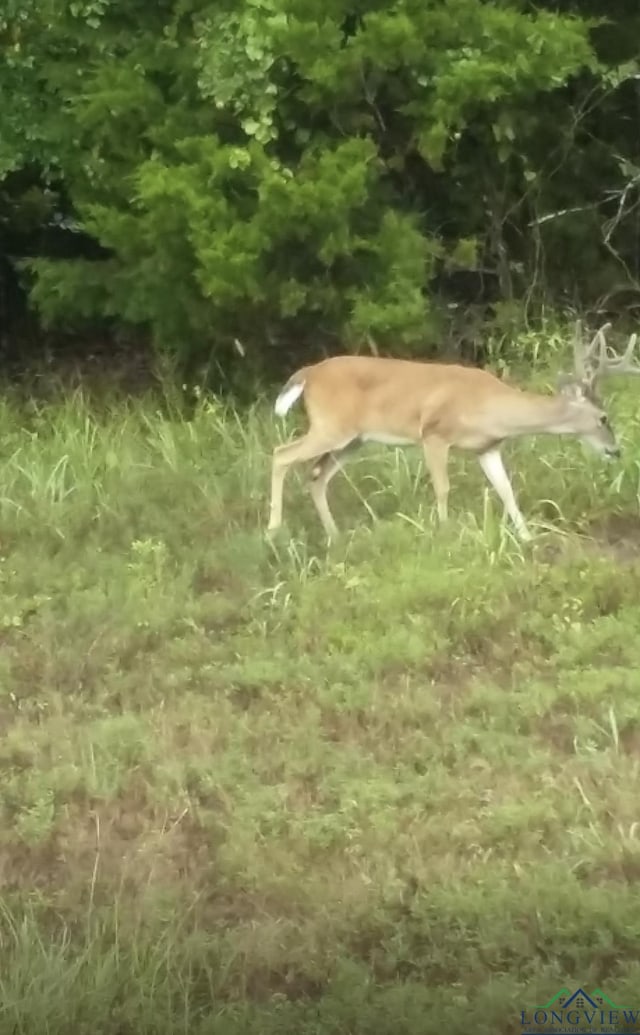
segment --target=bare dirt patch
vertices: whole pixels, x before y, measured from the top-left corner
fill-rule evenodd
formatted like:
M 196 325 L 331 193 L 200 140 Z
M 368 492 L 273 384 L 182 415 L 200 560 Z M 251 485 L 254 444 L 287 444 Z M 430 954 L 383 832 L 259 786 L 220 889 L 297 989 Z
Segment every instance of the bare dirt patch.
M 605 519 L 601 519 L 588 526 L 588 533 L 591 538 L 591 545 L 587 539 L 583 541 L 585 548 L 595 549 L 600 553 L 609 556 L 619 564 L 637 562 L 640 558 L 640 515 L 623 514 L 619 515 L 612 514 Z

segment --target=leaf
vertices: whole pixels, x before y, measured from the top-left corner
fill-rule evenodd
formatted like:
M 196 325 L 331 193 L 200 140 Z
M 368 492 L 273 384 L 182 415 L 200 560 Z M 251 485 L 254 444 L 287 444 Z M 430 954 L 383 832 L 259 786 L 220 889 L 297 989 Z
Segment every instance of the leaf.
M 259 123 L 253 118 L 249 118 L 242 121 L 242 127 L 246 134 L 251 136 L 255 136 L 260 127 L 260 123 Z

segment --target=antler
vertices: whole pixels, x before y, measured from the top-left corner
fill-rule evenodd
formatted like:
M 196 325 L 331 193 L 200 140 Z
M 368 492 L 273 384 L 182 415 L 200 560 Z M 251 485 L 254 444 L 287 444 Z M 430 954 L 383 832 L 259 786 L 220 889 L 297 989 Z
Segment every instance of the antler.
M 584 346 L 582 338 L 582 325 L 579 319 L 575 325 L 574 348 L 574 363 L 576 377 L 581 381 L 593 384 L 603 371 L 607 360 L 607 348 L 605 335 L 611 327 L 611 323 L 604 324 L 596 333 L 588 346 Z M 599 346 L 599 354 L 596 359 L 596 351 Z
M 602 374 L 621 374 L 640 375 L 640 364 L 632 358 L 638 337 L 635 333 L 630 336 L 628 344 L 623 354 L 611 356 L 608 355 L 605 346 L 602 352 Z
M 577 320 L 575 332 L 574 347 L 575 373 L 578 378 L 593 385 L 600 377 L 616 374 L 640 375 L 640 364 L 632 358 L 638 337 L 635 333 L 630 336 L 628 344 L 622 355 L 611 354 L 605 335 L 611 327 L 611 323 L 606 323 L 597 331 L 589 345 L 585 348 L 582 342 L 581 327 L 581 322 Z

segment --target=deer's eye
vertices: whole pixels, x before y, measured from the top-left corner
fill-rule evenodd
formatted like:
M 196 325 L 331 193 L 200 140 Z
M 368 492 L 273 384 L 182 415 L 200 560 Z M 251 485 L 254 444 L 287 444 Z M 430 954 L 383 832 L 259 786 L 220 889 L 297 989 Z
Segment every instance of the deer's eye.
M 610 423 L 609 422 L 607 415 L 603 414 L 600 418 L 599 422 L 601 426 L 606 426 Z

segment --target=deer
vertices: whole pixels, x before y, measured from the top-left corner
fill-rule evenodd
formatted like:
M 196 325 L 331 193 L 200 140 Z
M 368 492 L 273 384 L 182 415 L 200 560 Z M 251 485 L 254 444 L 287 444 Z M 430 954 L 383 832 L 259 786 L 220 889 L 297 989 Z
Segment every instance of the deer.
M 486 478 L 496 492 L 521 542 L 533 537 L 519 507 L 500 452 L 504 443 L 527 435 L 550 434 L 575 436 L 609 461 L 622 455 L 616 436 L 596 393 L 599 380 L 610 374 L 640 374 L 640 365 L 633 357 L 637 336 L 632 334 L 623 355 L 612 355 L 605 336 L 612 324 L 603 324 L 588 346 L 584 345 L 581 321 L 575 324 L 573 373 L 559 376 L 555 394 L 542 394 L 511 385 L 489 370 L 455 363 L 345 354 L 330 357 L 296 370 L 277 395 L 274 410 L 281 419 L 302 396 L 309 424 L 306 434 L 273 450 L 268 535 L 273 534 L 282 524 L 284 482 L 289 469 L 298 463 L 313 462 L 310 487 L 312 499 L 329 541 L 339 532 L 327 501 L 327 486 L 349 457 L 366 442 L 395 446 L 420 445 L 435 495 L 438 521 L 441 525 L 448 521 L 449 476 L 448 469 L 450 451 L 455 448 L 475 455 Z

